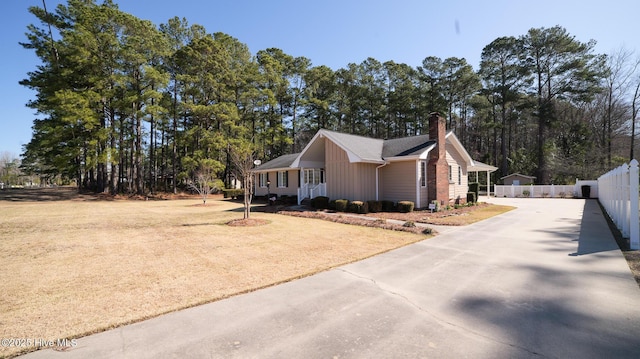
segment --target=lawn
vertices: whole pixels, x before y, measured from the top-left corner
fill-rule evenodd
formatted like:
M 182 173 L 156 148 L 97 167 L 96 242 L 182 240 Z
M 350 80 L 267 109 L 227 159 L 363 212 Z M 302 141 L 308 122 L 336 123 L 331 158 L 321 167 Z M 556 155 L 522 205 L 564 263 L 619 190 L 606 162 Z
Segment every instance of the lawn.
M 0 194 L 0 338 L 41 338 L 48 339 L 75 338 L 118 326 L 305 276 L 425 239 L 425 235 L 342 224 L 319 220 L 256 212 L 253 217 L 266 220 L 268 224 L 252 227 L 234 227 L 226 225 L 228 221 L 242 217 L 241 204 L 219 199 L 209 201 L 205 207 L 197 197 L 186 200 L 100 200 L 92 196 L 57 195 L 50 191 L 17 197 L 10 190 Z M 0 357 L 35 348 L 0 347 Z

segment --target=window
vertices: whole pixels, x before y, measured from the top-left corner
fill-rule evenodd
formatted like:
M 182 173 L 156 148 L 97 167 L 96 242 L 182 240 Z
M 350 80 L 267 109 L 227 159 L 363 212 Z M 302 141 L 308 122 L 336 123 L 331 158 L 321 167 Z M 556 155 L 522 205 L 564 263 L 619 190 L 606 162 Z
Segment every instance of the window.
M 279 171 L 277 174 L 277 187 L 284 188 L 284 187 L 288 187 L 288 171 Z
M 314 185 L 314 186 L 324 182 L 324 171 L 320 169 L 305 169 L 304 172 L 304 182 L 305 184 Z
M 421 187 L 425 187 L 427 186 L 426 171 L 427 173 L 426 168 L 427 168 L 426 161 L 420 161 L 420 179 Z
M 458 166 L 458 185 L 461 185 L 462 183 L 462 170 L 460 166 Z
M 268 173 L 259 173 L 259 186 L 263 188 L 265 188 L 267 187 L 268 177 Z
M 448 166 L 449 172 L 448 176 L 449 180 L 449 183 L 453 183 L 453 173 L 452 166 L 450 165 Z

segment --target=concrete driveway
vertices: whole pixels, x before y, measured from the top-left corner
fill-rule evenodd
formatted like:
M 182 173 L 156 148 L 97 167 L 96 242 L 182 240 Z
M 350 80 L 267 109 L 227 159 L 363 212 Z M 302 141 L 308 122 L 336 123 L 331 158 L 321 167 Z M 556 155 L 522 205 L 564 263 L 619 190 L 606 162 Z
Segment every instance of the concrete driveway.
M 519 209 L 480 223 L 451 230 L 432 239 L 362 261 L 292 282 L 171 314 L 79 339 L 76 347 L 66 352 L 45 350 L 29 354 L 28 358 L 439 358 L 636 358 L 640 357 L 640 292 L 595 200 L 545 199 L 492 199 L 498 203 L 517 205 Z

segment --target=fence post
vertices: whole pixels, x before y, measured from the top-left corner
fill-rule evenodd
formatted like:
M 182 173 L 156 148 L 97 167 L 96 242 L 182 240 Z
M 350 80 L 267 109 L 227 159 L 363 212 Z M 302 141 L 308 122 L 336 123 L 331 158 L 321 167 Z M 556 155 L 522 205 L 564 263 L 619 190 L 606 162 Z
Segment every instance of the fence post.
M 623 221 L 623 229 L 622 231 L 625 237 L 630 237 L 630 218 L 631 220 L 630 211 L 630 204 L 631 200 L 630 193 L 630 165 L 625 164 L 623 170 L 623 176 L 621 176 L 623 198 L 621 210 L 621 217 Z
M 635 250 L 640 249 L 640 229 L 639 200 L 639 174 L 638 161 L 634 159 L 630 162 L 629 177 L 629 181 L 630 185 L 629 189 L 630 201 L 630 249 Z

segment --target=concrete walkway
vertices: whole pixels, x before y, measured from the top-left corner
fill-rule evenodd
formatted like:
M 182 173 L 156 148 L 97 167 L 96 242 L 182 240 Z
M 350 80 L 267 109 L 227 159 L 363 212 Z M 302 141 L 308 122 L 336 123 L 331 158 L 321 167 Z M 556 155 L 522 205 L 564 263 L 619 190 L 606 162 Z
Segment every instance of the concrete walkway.
M 517 205 L 519 209 L 488 220 L 446 232 L 432 239 L 296 281 L 182 311 L 79 339 L 76 347 L 66 352 L 45 350 L 28 354 L 27 358 L 428 358 L 638 358 L 640 354 L 640 292 L 595 200 L 561 199 L 493 199 L 498 203 Z

